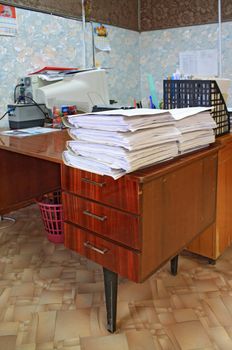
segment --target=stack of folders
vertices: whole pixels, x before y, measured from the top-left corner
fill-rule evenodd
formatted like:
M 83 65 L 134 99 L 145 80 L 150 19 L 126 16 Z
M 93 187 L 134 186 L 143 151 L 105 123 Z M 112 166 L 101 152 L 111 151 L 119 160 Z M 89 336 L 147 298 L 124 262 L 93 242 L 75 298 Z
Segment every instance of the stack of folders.
M 116 179 L 132 171 L 176 157 L 181 153 L 185 153 L 206 146 L 210 143 L 214 142 L 214 134 L 213 129 L 216 125 L 211 116 L 210 111 L 205 108 L 198 107 L 172 110 L 144 109 L 146 108 L 136 109 L 106 111 L 79 115 L 69 116 L 65 124 L 69 127 L 69 134 L 73 140 L 67 141 L 67 150 L 63 152 L 63 159 L 65 164 L 70 166 L 102 175 L 107 175 Z
M 215 122 L 210 113 L 211 108 L 197 107 L 190 108 L 174 109 L 170 111 L 176 122 L 175 124 L 178 129 L 181 133 L 178 141 L 178 145 L 179 153 L 182 154 L 196 150 L 207 146 L 215 141 L 215 135 L 213 129 L 217 126 Z
M 180 137 L 180 133 L 175 126 L 175 121 L 171 114 L 166 110 L 146 109 L 135 109 L 106 111 L 73 116 L 68 117 L 69 135 L 71 136 L 72 140 L 67 142 L 67 149 L 63 154 L 64 164 L 84 170 L 103 175 L 108 175 L 116 179 L 128 173 L 140 168 L 166 160 L 170 159 L 178 155 L 177 141 Z

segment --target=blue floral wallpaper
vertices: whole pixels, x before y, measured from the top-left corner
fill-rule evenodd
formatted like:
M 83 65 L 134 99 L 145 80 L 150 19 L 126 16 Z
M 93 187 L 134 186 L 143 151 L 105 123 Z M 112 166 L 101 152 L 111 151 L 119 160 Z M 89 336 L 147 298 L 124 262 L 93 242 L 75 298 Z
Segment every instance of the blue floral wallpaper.
M 218 24 L 211 24 L 209 25 L 203 25 L 170 29 L 145 32 L 141 33 L 140 38 L 140 58 L 141 80 L 141 94 L 143 98 L 147 97 L 149 95 L 148 74 L 152 75 L 159 101 L 162 100 L 163 92 L 163 80 L 174 73 L 179 63 L 179 52 L 191 50 L 214 49 L 218 49 Z M 232 44 L 232 22 L 222 23 L 222 77 L 232 79 Z M 232 86 L 230 86 L 230 96 L 227 104 L 232 107 Z
M 206 49 L 217 49 L 218 41 L 218 24 L 211 24 L 188 27 L 151 31 L 140 33 L 107 25 L 111 50 L 107 52 L 95 50 L 95 61 L 97 65 L 107 69 L 109 92 L 110 98 L 116 100 L 122 105 L 133 104 L 134 98 L 147 100 L 149 95 L 148 74 L 152 75 L 159 100 L 162 100 L 162 80 L 174 72 L 178 64 L 180 51 Z M 86 23 L 85 36 L 83 35 L 82 22 L 41 13 L 17 9 L 18 33 L 15 37 L 0 36 L 0 58 L 1 62 L 0 79 L 0 116 L 5 112 L 8 104 L 13 102 L 13 92 L 18 78 L 45 66 L 60 66 L 83 67 L 85 61 L 87 67 L 92 67 L 93 63 L 92 34 L 92 27 L 90 23 Z M 222 69 L 223 77 L 232 79 L 232 67 L 231 63 L 232 57 L 232 22 L 222 23 Z M 0 127 L 9 125 L 6 117 L 0 123 Z M 232 106 L 232 98 L 230 97 L 227 105 Z M 232 97 L 232 86 L 229 93 Z
M 6 110 L 8 104 L 13 102 L 13 92 L 18 78 L 45 66 L 53 66 L 84 67 L 84 51 L 86 51 L 86 61 L 88 67 L 92 67 L 93 62 L 92 55 L 92 31 L 90 23 L 86 23 L 85 40 L 84 40 L 81 22 L 41 13 L 29 11 L 17 8 L 18 34 L 14 37 L 0 36 L 0 60 L 1 64 L 0 77 L 0 117 Z M 107 26 L 108 30 L 111 49 L 111 52 L 96 52 L 96 62 L 102 66 L 107 68 L 109 91 L 110 98 L 116 100 L 121 104 L 131 104 L 134 98 L 138 98 L 140 89 L 139 54 L 139 37 L 138 33 L 134 31 Z M 0 123 L 1 127 L 9 125 L 6 116 Z

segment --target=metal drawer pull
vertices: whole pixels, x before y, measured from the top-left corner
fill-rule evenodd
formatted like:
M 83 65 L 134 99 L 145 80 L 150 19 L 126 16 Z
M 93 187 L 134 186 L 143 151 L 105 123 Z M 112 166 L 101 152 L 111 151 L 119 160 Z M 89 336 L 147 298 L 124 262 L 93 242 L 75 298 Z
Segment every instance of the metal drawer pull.
M 108 249 L 106 248 L 102 249 L 98 248 L 93 245 L 88 241 L 84 242 L 83 244 L 85 247 L 95 251 L 103 255 L 107 253 L 108 251 Z
M 101 187 L 105 186 L 106 184 L 107 183 L 103 182 L 102 183 L 91 180 L 87 178 L 81 178 L 81 181 L 95 185 Z
M 88 211 L 89 210 L 84 210 L 83 213 L 84 214 L 91 217 L 103 222 L 104 221 L 107 219 L 107 216 L 99 216 Z

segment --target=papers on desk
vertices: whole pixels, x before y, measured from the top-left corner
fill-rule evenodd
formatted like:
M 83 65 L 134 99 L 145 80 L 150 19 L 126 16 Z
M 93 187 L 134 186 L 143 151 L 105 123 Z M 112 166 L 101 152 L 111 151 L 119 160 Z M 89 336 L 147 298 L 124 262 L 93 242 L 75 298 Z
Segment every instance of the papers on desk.
M 180 114 L 177 116 L 177 110 L 170 111 L 176 120 L 175 125 L 181 133 L 178 144 L 179 153 L 183 154 L 184 153 L 191 152 L 200 148 L 207 146 L 215 141 L 215 136 L 213 130 L 216 126 L 216 124 L 210 113 L 210 108 L 194 107 L 189 109 L 192 110 L 188 117 L 186 113 L 187 108 L 180 110 Z
M 111 168 L 111 167 L 96 161 L 95 159 L 91 158 L 91 159 L 84 157 L 76 155 L 76 156 L 67 151 L 63 151 L 63 160 L 66 165 L 83 170 L 95 173 L 101 175 L 107 175 L 112 177 L 116 180 L 127 173 L 121 169 L 117 169 Z
M 200 113 L 202 113 L 206 112 L 206 113 L 210 112 L 211 108 L 212 107 L 187 107 L 189 108 L 184 108 L 170 109 L 169 111 L 172 116 L 176 121 L 181 120 L 185 118 L 193 117 Z
M 195 131 L 187 133 L 184 133 L 180 136 L 178 144 L 178 148 L 181 154 L 185 153 L 190 152 L 199 148 L 205 147 L 214 142 L 215 140 L 215 136 L 213 130 L 202 130 L 198 131 Z
M 8 130 L 0 132 L 1 135 L 11 136 L 22 137 L 37 135 L 42 134 L 58 131 L 60 130 L 56 129 L 41 127 L 31 127 L 33 128 L 18 129 L 12 130 Z
M 185 153 L 206 146 L 210 143 L 214 142 L 214 134 L 213 129 L 216 125 L 211 116 L 209 108 L 196 107 L 172 110 L 143 109 L 117 110 L 70 116 L 66 119 L 66 123 L 69 127 L 69 135 L 73 139 L 67 142 L 67 149 L 63 154 L 64 164 L 91 172 L 103 175 L 108 175 L 116 179 L 132 171 L 176 157 L 180 153 Z
M 96 130 L 84 129 L 85 128 L 70 129 L 69 132 L 70 136 L 74 139 L 102 144 L 111 146 L 122 147 L 129 150 L 135 150 L 159 144 L 166 143 L 168 139 L 168 141 L 176 141 L 181 133 L 173 126 L 164 126 L 156 128 L 154 127 L 144 130 L 140 130 L 133 132 L 117 132 Z
M 169 125 L 173 125 L 174 123 L 173 117 L 166 110 L 162 110 L 146 109 L 144 108 L 142 109 L 116 110 L 99 112 L 72 116 L 68 116 L 66 124 L 69 127 L 83 128 L 88 129 L 125 132 L 130 131 L 134 131 L 154 127 L 156 128 L 160 126 Z
M 127 150 L 122 147 L 112 146 L 108 146 L 100 144 L 89 143 L 80 141 L 67 141 L 67 148 L 70 154 L 74 156 L 79 156 L 84 157 L 90 159 L 94 158 L 95 161 L 105 165 L 114 169 L 122 169 L 127 172 L 130 172 L 142 167 L 175 157 L 178 151 L 176 141 L 172 141 L 132 151 Z

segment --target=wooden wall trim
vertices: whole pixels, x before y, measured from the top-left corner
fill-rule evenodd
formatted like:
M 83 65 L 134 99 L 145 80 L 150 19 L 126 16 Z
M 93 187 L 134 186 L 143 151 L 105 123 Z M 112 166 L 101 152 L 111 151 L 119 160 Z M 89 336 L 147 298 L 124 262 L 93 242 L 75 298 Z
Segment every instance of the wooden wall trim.
M 0 3 L 17 7 L 22 8 L 33 10 L 56 15 L 61 16 L 80 19 L 82 13 L 81 0 L 67 0 L 63 1 L 49 0 L 43 1 L 45 0 L 1 0 L 1 2 Z
M 90 20 L 137 31 L 146 31 L 197 25 L 214 23 L 218 23 L 218 0 L 135 0 L 86 0 L 87 12 L 87 19 Z M 1 0 L 0 3 L 54 14 L 55 15 L 80 19 L 82 13 L 81 4 L 81 0 L 25 0 Z M 232 21 L 232 9 L 231 0 L 222 0 L 222 21 Z
M 218 22 L 218 0 L 164 0 L 141 0 L 141 31 L 157 30 L 161 29 L 174 28 L 197 25 L 216 23 Z M 222 0 L 222 22 L 228 21 L 232 21 L 232 5 L 231 0 Z
M 139 26 L 138 23 L 138 0 L 126 0 L 128 1 L 122 0 L 95 0 L 91 1 L 92 5 L 92 10 L 90 14 L 90 18 L 91 20 L 120 27 L 138 31 Z
M 231 0 L 222 0 L 222 21 L 232 21 L 232 4 Z
M 138 0 L 106 0 L 86 0 L 86 4 L 87 12 L 86 10 L 87 20 L 90 20 L 133 30 L 138 31 Z M 48 1 L 40 0 L 1 0 L 0 3 L 17 7 L 25 8 L 61 16 L 80 19 L 82 15 L 82 0 L 46 0 Z
M 151 30 L 171 28 L 204 24 L 209 23 L 213 23 L 217 22 L 217 14 L 218 10 L 217 0 L 206 0 L 202 1 L 198 0 L 165 0 L 167 1 L 159 0 L 142 0 L 141 5 L 141 31 L 146 31 Z

